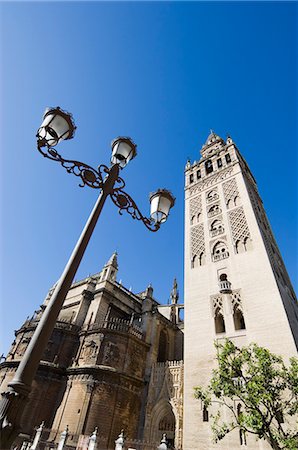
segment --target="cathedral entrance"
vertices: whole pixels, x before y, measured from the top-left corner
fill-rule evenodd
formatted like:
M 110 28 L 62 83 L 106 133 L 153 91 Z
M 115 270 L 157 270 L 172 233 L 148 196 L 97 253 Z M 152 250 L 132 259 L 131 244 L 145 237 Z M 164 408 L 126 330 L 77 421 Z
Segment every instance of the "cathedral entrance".
M 158 412 L 155 417 L 153 430 L 152 437 L 152 442 L 160 442 L 163 434 L 166 434 L 168 443 L 168 449 L 175 449 L 175 417 L 170 404 L 164 404 L 162 408 Z
M 173 412 L 169 410 L 166 416 L 165 416 L 160 420 L 158 428 L 159 432 L 160 437 L 161 436 L 165 433 L 167 435 L 168 447 L 169 449 L 173 449 L 176 447 L 174 446 L 175 440 L 175 418 Z

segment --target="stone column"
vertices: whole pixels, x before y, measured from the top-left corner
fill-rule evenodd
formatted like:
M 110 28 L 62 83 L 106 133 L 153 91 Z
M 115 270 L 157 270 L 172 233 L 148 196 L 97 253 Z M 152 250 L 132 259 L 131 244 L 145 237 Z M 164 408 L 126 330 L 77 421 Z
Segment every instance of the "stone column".
M 41 437 L 42 431 L 44 426 L 44 422 L 43 421 L 37 430 L 34 438 L 33 443 L 30 448 L 30 450 L 36 450 L 38 446 L 39 441 Z

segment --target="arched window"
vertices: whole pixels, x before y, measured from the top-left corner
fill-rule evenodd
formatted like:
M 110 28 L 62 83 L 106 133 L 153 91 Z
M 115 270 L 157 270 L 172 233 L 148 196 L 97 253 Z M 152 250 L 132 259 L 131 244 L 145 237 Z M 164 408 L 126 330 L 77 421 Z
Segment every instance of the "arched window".
M 236 196 L 234 199 L 234 204 L 235 206 L 239 206 L 240 202 L 240 200 L 239 196 Z
M 213 167 L 212 162 L 211 160 L 207 160 L 205 163 L 205 166 L 206 174 L 208 174 L 212 172 L 213 172 Z
M 231 198 L 230 201 L 229 199 L 226 205 L 228 210 L 229 209 L 233 206 L 233 204 Z
M 215 236 L 219 234 L 223 233 L 224 229 L 220 220 L 217 219 L 212 222 L 210 230 L 211 236 Z
M 213 255 L 213 260 L 216 261 L 224 259 L 229 257 L 229 252 L 228 252 L 226 243 L 222 241 L 218 241 L 213 248 L 212 257 Z
M 205 263 L 205 254 L 203 251 L 200 255 L 199 262 L 200 266 L 204 265 Z
M 191 262 L 191 268 L 194 268 L 198 266 L 199 258 L 196 256 L 198 255 L 194 255 Z
M 221 210 L 219 206 L 219 205 L 216 204 L 216 205 L 211 206 L 208 211 L 208 216 L 211 217 L 218 214 L 218 213 L 222 211 Z
M 198 213 L 197 216 L 197 222 L 198 224 L 201 220 L 202 213 L 201 215 L 201 213 Z
M 168 360 L 168 338 L 167 334 L 165 330 L 161 330 L 159 340 L 159 346 L 158 353 L 157 362 L 164 362 Z
M 235 330 L 241 330 L 246 329 L 244 318 L 242 311 L 237 307 L 234 309 L 233 317 Z
M 251 239 L 248 237 L 247 236 L 244 240 L 244 246 L 246 251 L 251 249 L 252 248 Z
M 242 253 L 246 251 L 244 243 L 242 240 L 238 240 L 237 242 L 236 240 L 236 253 Z
M 215 312 L 215 318 L 214 316 L 215 326 L 215 331 L 217 334 L 220 333 L 224 333 L 225 331 L 225 323 L 224 318 L 222 314 L 220 309 L 218 307 Z
M 192 226 L 194 223 L 195 216 L 194 214 L 191 218 L 190 223 Z

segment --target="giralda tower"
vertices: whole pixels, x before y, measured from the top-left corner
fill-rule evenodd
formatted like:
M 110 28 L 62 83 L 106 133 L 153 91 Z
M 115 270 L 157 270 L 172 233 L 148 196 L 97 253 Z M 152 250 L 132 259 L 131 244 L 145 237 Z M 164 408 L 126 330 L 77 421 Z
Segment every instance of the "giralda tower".
M 239 432 L 234 431 L 217 444 L 212 444 L 210 424 L 200 402 L 194 398 L 194 387 L 200 384 L 205 385 L 208 381 L 215 363 L 214 341 L 230 338 L 239 346 L 254 342 L 287 359 L 297 355 L 298 337 L 298 311 L 297 300 L 265 213 L 262 201 L 258 193 L 255 179 L 237 147 L 230 137 L 225 141 L 212 131 L 201 151 L 201 159 L 193 164 L 187 162 L 185 174 L 185 292 L 184 421 L 184 450 L 205 449 L 240 449 Z M 256 442 L 254 438 L 247 437 L 246 449 L 267 448 L 267 444 L 263 441 Z

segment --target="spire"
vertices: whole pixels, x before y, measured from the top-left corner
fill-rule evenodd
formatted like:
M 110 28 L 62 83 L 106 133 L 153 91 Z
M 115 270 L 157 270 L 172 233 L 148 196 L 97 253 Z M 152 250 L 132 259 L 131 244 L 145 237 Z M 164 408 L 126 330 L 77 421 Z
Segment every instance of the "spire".
M 116 279 L 118 269 L 117 252 L 115 251 L 111 256 L 107 263 L 105 265 L 102 271 L 101 280 L 102 281 L 108 280 L 113 281 L 117 280 Z
M 171 302 L 172 304 L 176 304 L 178 303 L 179 295 L 178 287 L 176 278 L 174 278 L 173 286 L 170 297 L 171 297 Z
M 213 145 L 213 144 L 218 141 L 222 141 L 224 140 L 211 129 L 210 132 L 210 133 L 205 143 L 205 146 Z
M 109 266 L 113 266 L 116 269 L 118 269 L 118 265 L 117 256 L 118 256 L 117 251 L 114 251 L 114 252 L 111 256 L 107 263 L 106 263 L 105 267 Z
M 145 298 L 149 298 L 152 299 L 153 295 L 153 288 L 151 284 L 151 282 L 146 289 L 145 294 Z

